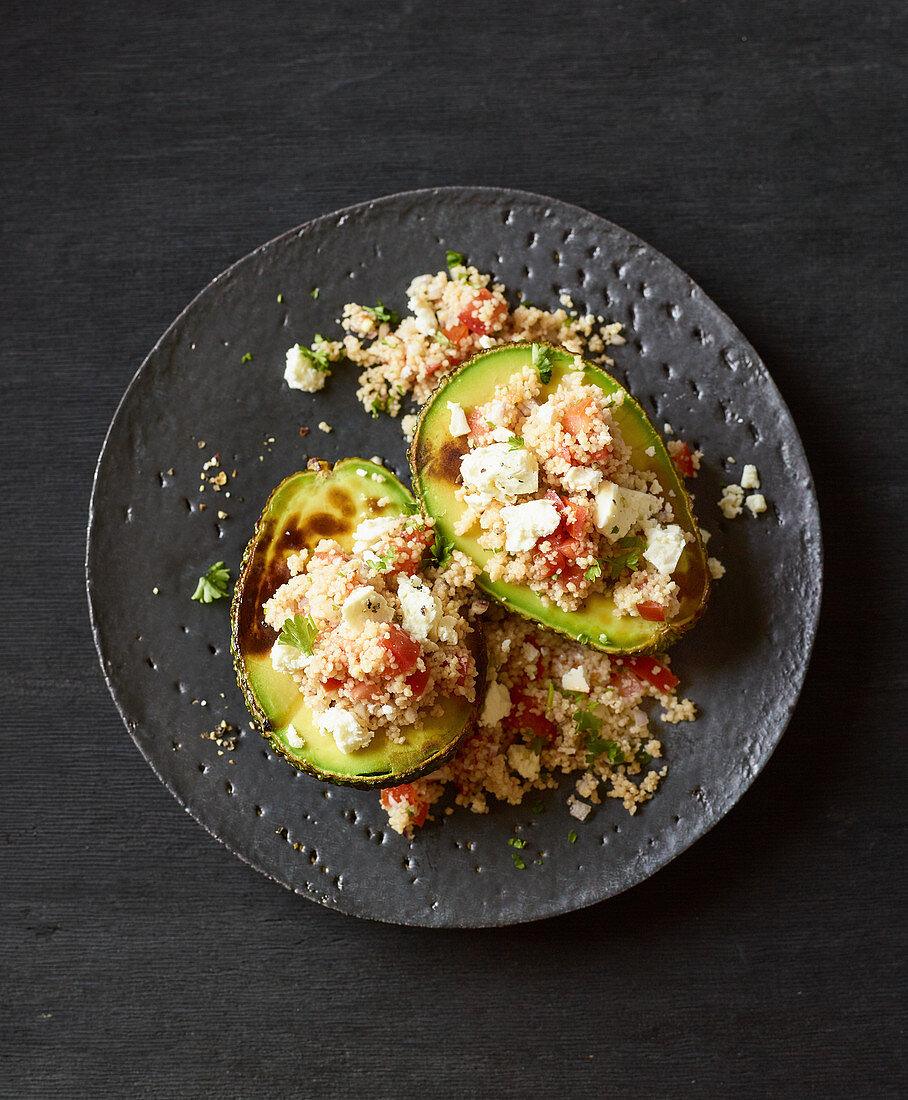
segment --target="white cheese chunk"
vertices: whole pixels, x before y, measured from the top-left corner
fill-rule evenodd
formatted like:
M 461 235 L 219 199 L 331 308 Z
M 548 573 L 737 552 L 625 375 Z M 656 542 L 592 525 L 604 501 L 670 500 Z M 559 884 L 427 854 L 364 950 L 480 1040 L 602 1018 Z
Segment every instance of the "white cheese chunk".
M 754 516 L 767 511 L 767 503 L 763 494 L 755 493 L 747 496 L 745 500 L 745 504 Z
M 562 676 L 562 686 L 565 690 L 585 693 L 589 693 L 590 687 L 586 675 L 585 670 L 582 665 L 577 665 Z
M 509 691 L 505 686 L 496 682 L 488 684 L 486 695 L 479 721 L 481 726 L 496 726 L 510 713 L 512 706 Z
M 523 493 L 535 492 L 538 487 L 538 464 L 534 456 L 524 448 L 512 449 L 508 443 L 501 442 L 477 448 L 462 457 L 461 464 L 461 476 L 465 487 L 478 493 L 486 503 L 492 500 L 508 501 Z
M 497 426 L 501 426 L 503 421 L 507 415 L 508 409 L 507 403 L 500 399 L 495 399 L 488 404 L 484 409 L 484 418 Z
M 427 585 L 418 578 L 401 574 L 398 578 L 398 596 L 402 610 L 402 623 L 405 630 L 417 641 L 424 642 L 429 640 L 441 616 L 440 606 Z
M 525 503 L 503 507 L 500 511 L 500 515 L 505 525 L 505 549 L 511 553 L 530 550 L 538 539 L 554 532 L 560 523 L 560 515 L 557 509 L 551 502 L 544 500 L 532 500 Z
M 756 466 L 751 464 L 746 464 L 743 468 L 740 484 L 743 489 L 756 489 L 760 488 L 760 482 L 758 472 Z
M 379 518 L 365 519 L 359 524 L 354 533 L 353 553 L 358 553 L 381 542 L 398 522 L 398 518 L 391 517 L 387 518 Z
M 314 366 L 311 358 L 306 354 L 306 350 L 297 344 L 287 350 L 284 378 L 290 388 L 314 393 L 322 389 L 328 376 L 327 372 L 319 370 Z
M 713 579 L 720 579 L 724 576 L 726 571 L 724 566 L 721 561 L 714 557 L 709 557 L 707 560 L 707 564 L 710 574 Z
M 316 723 L 321 730 L 332 735 L 340 751 L 346 755 L 369 744 L 373 737 L 373 732 L 365 728 L 360 724 L 355 715 L 339 707 L 334 706 L 319 714 L 315 715 Z
M 507 750 L 508 765 L 524 779 L 534 781 L 540 775 L 540 756 L 528 746 L 521 744 L 513 744 Z
M 674 523 L 666 526 L 654 525 L 646 528 L 647 545 L 642 556 L 662 574 L 671 575 L 677 565 L 686 544 L 683 529 Z
M 285 735 L 288 743 L 292 748 L 299 748 L 304 745 L 304 741 L 298 733 L 291 722 L 287 727 Z
M 724 487 L 723 491 L 718 503 L 723 516 L 727 519 L 732 519 L 741 514 L 744 500 L 744 492 L 740 485 L 732 483 Z
M 450 433 L 452 437 L 457 437 L 469 434 L 470 430 L 466 416 L 462 407 L 459 403 L 448 401 L 447 406 L 450 413 Z
M 564 484 L 567 488 L 575 492 L 587 491 L 594 494 L 602 482 L 602 475 L 601 471 L 585 467 L 572 467 L 563 477 Z
M 612 540 L 625 536 L 631 530 L 653 515 L 659 506 L 659 501 L 652 494 L 623 488 L 612 482 L 605 482 L 594 496 L 593 521 L 598 530 Z
M 491 439 L 497 443 L 504 443 L 509 441 L 514 438 L 514 433 L 503 427 L 497 427 L 491 431 Z
M 555 412 L 555 407 L 553 402 L 550 398 L 548 401 L 539 407 L 535 414 L 535 418 L 540 422 L 547 425 L 551 424 L 553 420 Z
M 276 641 L 271 650 L 271 660 L 272 666 L 275 671 L 290 673 L 303 669 L 311 657 L 295 646 L 282 644 Z
M 341 613 L 344 624 L 352 629 L 359 631 L 368 621 L 381 622 L 389 622 L 393 615 L 392 610 L 384 597 L 371 586 L 361 586 L 354 589 L 347 597 L 342 606 Z

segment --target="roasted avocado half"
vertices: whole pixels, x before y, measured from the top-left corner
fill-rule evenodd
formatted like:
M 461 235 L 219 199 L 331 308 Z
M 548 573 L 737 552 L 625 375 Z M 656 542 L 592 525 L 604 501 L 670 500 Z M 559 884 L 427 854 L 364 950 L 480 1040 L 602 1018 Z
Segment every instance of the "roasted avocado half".
M 395 787 L 433 771 L 451 757 L 472 725 L 485 686 L 485 648 L 479 629 L 470 634 L 477 667 L 477 699 L 473 705 L 462 699 L 443 700 L 444 715 L 438 717 L 426 716 L 401 745 L 390 741 L 379 732 L 366 747 L 344 755 L 331 736 L 318 729 L 293 677 L 272 667 L 270 652 L 278 634 L 263 621 L 262 606 L 289 577 L 286 559 L 290 553 L 312 548 L 323 538 L 332 538 L 349 551 L 354 530 L 363 519 L 393 516 L 413 509 L 413 497 L 395 476 L 379 465 L 358 459 L 346 459 L 333 466 L 310 462 L 310 469 L 290 475 L 272 492 L 245 552 L 231 607 L 231 646 L 237 679 L 251 713 L 274 748 L 294 766 L 326 782 L 362 788 Z M 291 723 L 303 746 L 292 747 L 286 733 Z
M 639 404 L 605 371 L 584 361 L 585 380 L 609 394 L 624 391 L 624 402 L 611 410 L 626 442 L 632 447 L 634 465 L 655 472 L 665 492 L 670 494 L 676 522 L 696 537 L 686 547 L 672 577 L 679 586 L 680 610 L 673 620 L 661 623 L 617 614 L 610 592 L 592 594 L 582 607 L 571 613 L 546 604 L 529 586 L 492 581 L 484 571 L 476 582 L 491 596 L 511 610 L 581 642 L 608 653 L 629 654 L 663 650 L 694 624 L 705 607 L 710 582 L 703 545 L 691 509 L 690 500 L 663 442 Z M 492 399 L 495 387 L 532 362 L 533 343 L 511 344 L 476 355 L 462 365 L 434 393 L 421 414 L 410 452 L 413 484 L 426 512 L 436 520 L 436 529 L 484 569 L 492 555 L 477 543 L 477 528 L 458 536 L 453 531 L 464 507 L 454 494 L 460 482 L 460 461 L 468 449 L 468 436 L 451 437 L 449 402 L 457 402 L 467 413 Z M 564 374 L 577 369 L 575 355 L 546 344 L 552 369 L 550 381 L 543 386 L 538 399 L 543 402 L 559 383 Z

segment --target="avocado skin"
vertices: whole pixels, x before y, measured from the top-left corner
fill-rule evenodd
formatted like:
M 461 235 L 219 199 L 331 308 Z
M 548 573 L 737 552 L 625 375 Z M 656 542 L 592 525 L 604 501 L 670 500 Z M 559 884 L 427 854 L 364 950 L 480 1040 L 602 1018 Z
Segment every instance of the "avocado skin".
M 591 647 L 615 655 L 645 654 L 665 651 L 698 621 L 706 606 L 711 585 L 705 551 L 688 494 L 661 439 L 638 402 L 613 377 L 599 367 L 584 361 L 585 380 L 610 393 L 624 392 L 624 402 L 612 411 L 634 454 L 635 465 L 655 469 L 664 489 L 676 492 L 672 500 L 677 522 L 696 537 L 682 554 L 682 609 L 669 624 L 618 616 L 606 606 L 612 601 L 598 600 L 595 613 L 586 607 L 571 613 L 545 607 L 529 587 L 494 582 L 482 571 L 476 584 L 508 610 Z M 496 384 L 524 366 L 531 365 L 533 342 L 509 344 L 476 354 L 448 376 L 421 411 L 409 453 L 413 484 L 424 511 L 435 518 L 439 530 L 482 568 L 488 556 L 471 537 L 454 535 L 453 519 L 461 505 L 452 496 L 458 482 L 460 457 L 468 450 L 467 437 L 451 438 L 448 429 L 447 401 L 458 401 L 466 410 L 491 399 Z M 575 369 L 576 356 L 548 343 L 536 342 L 550 351 L 554 364 L 551 382 L 544 387 L 543 394 L 551 392 L 565 373 Z M 653 459 L 643 453 L 650 445 L 656 449 Z
M 486 669 L 486 651 L 482 631 L 475 628 L 469 637 L 476 666 L 476 699 L 472 705 L 460 700 L 447 700 L 453 721 L 449 729 L 430 730 L 425 735 L 429 748 L 420 751 L 418 739 L 425 731 L 411 736 L 411 751 L 398 750 L 377 734 L 375 741 L 387 745 L 385 764 L 381 763 L 381 745 L 346 756 L 332 749 L 334 739 L 317 733 L 313 724 L 307 731 L 309 739 L 301 749 L 289 746 L 273 700 L 282 698 L 295 709 L 294 726 L 309 713 L 291 677 L 270 668 L 270 648 L 277 634 L 261 622 L 261 605 L 289 576 L 283 561 L 290 552 L 313 546 L 323 537 L 332 537 L 349 546 L 353 530 L 368 513 L 357 511 L 355 490 L 351 494 L 348 485 L 366 486 L 360 503 L 383 496 L 392 497 L 392 505 L 373 510 L 373 515 L 398 515 L 413 498 L 404 485 L 386 469 L 371 462 L 353 458 L 331 465 L 313 459 L 306 470 L 288 476 L 272 491 L 244 553 L 231 604 L 231 649 L 235 674 L 249 711 L 272 749 L 294 767 L 324 782 L 366 790 L 397 786 L 431 773 L 452 757 L 473 726 L 483 700 Z M 312 759 L 311 741 L 325 741 L 324 752 L 340 766 L 329 767 Z M 299 499 L 328 502 L 328 508 L 298 508 Z M 353 765 L 364 757 L 374 765 L 364 770 L 353 770 Z M 358 470 L 383 477 L 381 484 L 362 478 Z M 406 757 L 406 765 L 393 767 L 388 760 Z M 273 699 L 262 698 L 271 689 Z

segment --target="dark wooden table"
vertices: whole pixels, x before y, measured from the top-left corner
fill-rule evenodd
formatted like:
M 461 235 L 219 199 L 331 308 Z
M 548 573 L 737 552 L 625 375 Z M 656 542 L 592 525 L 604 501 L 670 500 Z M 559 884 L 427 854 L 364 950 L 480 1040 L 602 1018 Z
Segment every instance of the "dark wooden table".
M 0 1087 L 3 1096 L 293 1097 L 713 1095 L 904 1096 L 904 790 L 905 300 L 904 7 L 897 3 L 666 0 L 659 4 L 255 3 L 28 4 L 12 0 L 3 7 L 0 156 L 3 461 L 2 807 Z M 239 863 L 182 813 L 135 751 L 106 692 L 91 642 L 82 579 L 86 510 L 95 457 L 121 392 L 159 333 L 208 279 L 253 246 L 314 215 L 376 195 L 443 182 L 518 186 L 579 203 L 637 232 L 686 268 L 745 331 L 769 365 L 800 426 L 819 488 L 827 561 L 825 604 L 812 668 L 794 720 L 768 767 L 733 813 L 675 863 L 626 895 L 558 920 L 500 931 L 439 933 L 358 922 L 292 896 Z

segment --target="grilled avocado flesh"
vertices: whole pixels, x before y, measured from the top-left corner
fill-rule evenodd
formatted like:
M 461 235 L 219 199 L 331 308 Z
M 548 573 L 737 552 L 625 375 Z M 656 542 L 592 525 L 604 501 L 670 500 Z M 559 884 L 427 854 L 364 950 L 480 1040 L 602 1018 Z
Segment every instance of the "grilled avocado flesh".
M 333 466 L 310 462 L 310 469 L 290 475 L 271 493 L 245 552 L 231 607 L 231 645 L 237 679 L 250 711 L 275 750 L 294 766 L 322 780 L 360 788 L 395 787 L 433 771 L 451 757 L 470 728 L 482 699 L 485 681 L 485 650 L 480 629 L 472 630 L 469 641 L 477 667 L 475 703 L 469 703 L 461 697 L 440 700 L 443 713 L 439 718 L 429 714 L 407 732 L 405 743 L 392 742 L 379 730 L 367 746 L 348 753 L 341 752 L 333 736 L 318 727 L 293 676 L 272 666 L 271 651 L 278 634 L 263 620 L 263 605 L 289 578 L 287 555 L 313 549 L 321 539 L 331 538 L 349 552 L 357 526 L 365 519 L 387 518 L 411 512 L 415 502 L 406 487 L 382 465 L 358 459 L 346 459 Z
M 463 364 L 435 391 L 420 416 L 410 452 L 414 488 L 427 514 L 435 518 L 437 531 L 475 561 L 483 571 L 476 581 L 489 595 L 514 612 L 597 649 L 618 655 L 662 651 L 695 623 L 705 607 L 709 589 L 709 576 L 703 544 L 692 514 L 690 499 L 664 444 L 641 407 L 613 377 L 599 367 L 583 361 L 584 383 L 594 385 L 609 395 L 624 393 L 620 404 L 613 404 L 610 413 L 626 444 L 631 448 L 634 468 L 653 472 L 672 505 L 675 523 L 694 538 L 687 542 L 671 578 L 679 587 L 680 610 L 669 622 L 618 614 L 610 587 L 592 593 L 577 610 L 567 611 L 548 603 L 527 585 L 491 580 L 486 569 L 493 552 L 480 546 L 478 524 L 464 534 L 455 534 L 455 527 L 466 507 L 455 495 L 461 483 L 460 461 L 469 450 L 469 434 L 452 436 L 450 403 L 457 403 L 466 414 L 493 399 L 495 388 L 534 362 L 534 349 L 545 349 L 546 374 L 552 369 L 536 400 L 544 402 L 567 373 L 578 370 L 577 356 L 549 345 L 524 343 L 506 345 L 478 354 Z

